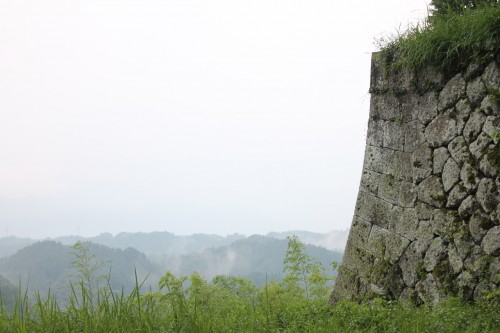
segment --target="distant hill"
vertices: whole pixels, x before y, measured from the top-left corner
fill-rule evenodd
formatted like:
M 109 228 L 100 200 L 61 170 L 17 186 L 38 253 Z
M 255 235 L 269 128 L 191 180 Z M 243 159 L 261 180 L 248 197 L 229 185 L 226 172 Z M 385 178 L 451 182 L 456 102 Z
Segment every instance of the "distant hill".
M 166 256 L 160 263 L 163 271 L 170 271 L 177 274 L 185 275 L 189 275 L 194 271 L 196 271 L 206 278 L 210 279 L 217 275 L 231 275 L 251 279 L 255 284 L 260 285 L 264 284 L 267 276 L 268 280 L 274 279 L 281 280 L 283 276 L 282 268 L 288 244 L 286 240 L 265 236 L 255 235 L 247 238 L 235 241 L 229 245 L 216 248 L 207 249 L 198 254 L 184 255 L 176 257 L 174 256 Z M 342 253 L 328 250 L 324 248 L 312 245 L 306 245 L 306 250 L 309 255 L 320 262 L 333 274 L 330 268 L 333 261 L 340 262 L 342 258 Z
M 103 233 L 97 236 L 92 237 L 70 236 L 57 237 L 53 240 L 64 245 L 72 245 L 78 241 L 86 241 L 107 246 L 111 248 L 124 249 L 131 247 L 143 253 L 152 259 L 156 258 L 160 258 L 166 255 L 171 256 L 198 253 L 210 248 L 214 248 L 229 245 L 235 241 L 247 238 L 246 236 L 238 234 L 223 236 L 207 234 L 179 235 L 175 235 L 169 232 L 155 232 L 147 233 L 137 232 L 135 233 L 118 233 L 116 236 L 109 233 Z M 288 236 L 297 235 L 304 243 L 323 247 L 333 251 L 343 251 L 347 240 L 348 230 L 338 230 L 327 233 L 316 233 L 304 231 L 297 231 L 275 232 L 268 233 L 266 236 L 279 239 L 284 239 Z M 8 256 L 25 247 L 39 241 L 27 238 L 5 237 L 0 239 L 0 258 Z
M 236 240 L 245 238 L 244 235 L 235 234 L 224 237 L 223 236 L 207 234 L 195 234 L 187 236 L 179 235 L 175 235 L 169 232 L 155 232 L 147 233 L 138 232 L 134 233 L 119 233 L 114 236 L 109 233 L 104 233 L 97 236 L 88 238 L 73 236 L 58 237 L 55 240 L 67 245 L 73 244 L 77 241 L 89 241 L 97 244 L 101 244 L 109 247 L 123 249 L 132 247 L 145 254 L 151 257 L 166 255 L 179 255 L 200 252 L 207 248 L 227 245 Z
M 11 281 L 19 281 L 24 289 L 27 285 L 30 291 L 40 291 L 42 295 L 46 295 L 49 289 L 56 295 L 66 295 L 69 291 L 68 286 L 76 272 L 72 268 L 72 263 L 76 258 L 71 255 L 72 247 L 53 241 L 41 241 L 28 246 L 8 257 L 0 259 L 0 271 L 4 277 Z M 148 282 L 155 285 L 159 275 L 155 265 L 148 260 L 145 255 L 134 249 L 130 248 L 124 250 L 118 249 L 111 249 L 102 245 L 88 243 L 91 254 L 95 255 L 96 259 L 102 263 L 101 269 L 97 274 L 107 274 L 111 269 L 110 284 L 113 289 L 131 291 L 135 284 L 135 268 L 141 281 L 147 274 L 151 273 Z
M 6 237 L 0 238 L 0 258 L 9 256 L 21 249 L 36 242 L 37 241 L 29 238 L 20 238 L 13 236 L 8 236 L 10 237 Z
M 280 239 L 286 239 L 286 237 L 294 235 L 298 236 L 303 243 L 320 246 L 333 251 L 339 251 L 343 252 L 345 248 L 347 241 L 349 230 L 347 229 L 345 230 L 336 230 L 326 233 L 317 233 L 306 231 L 301 231 L 299 230 L 295 231 L 275 232 L 271 232 L 267 234 L 267 236 Z
M 9 308 L 13 306 L 15 302 L 15 298 L 18 293 L 16 287 L 7 279 L 4 276 L 0 275 L 0 292 L 2 304 L 3 305 Z

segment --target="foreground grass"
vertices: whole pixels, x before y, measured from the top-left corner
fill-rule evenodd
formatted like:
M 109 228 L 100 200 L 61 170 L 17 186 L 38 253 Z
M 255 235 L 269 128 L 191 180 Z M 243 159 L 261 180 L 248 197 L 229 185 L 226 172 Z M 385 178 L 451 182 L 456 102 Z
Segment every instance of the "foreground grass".
M 342 303 L 332 308 L 325 299 L 303 297 L 278 284 L 271 284 L 261 290 L 257 290 L 246 281 L 228 277 L 218 277 L 219 281 L 205 282 L 195 274 L 191 278 L 192 286 L 181 290 L 172 285 L 171 291 L 141 295 L 136 291 L 129 295 L 115 294 L 102 290 L 96 302 L 84 301 L 87 291 L 81 288 L 78 303 L 74 299 L 62 309 L 54 299 L 38 300 L 32 305 L 19 301 L 14 311 L 8 312 L 4 309 L 0 311 L 0 332 L 6 332 L 499 332 L 500 324 L 499 308 L 493 304 L 466 305 L 455 299 L 451 299 L 433 307 L 423 306 L 418 308 L 377 300 L 367 304 Z M 182 280 L 171 276 L 173 284 Z
M 434 306 L 422 306 L 418 307 L 377 299 L 363 305 L 345 302 L 333 307 L 328 302 L 330 280 L 322 266 L 316 262 L 305 253 L 303 244 L 295 237 L 291 237 L 284 262 L 285 279 L 280 282 L 270 282 L 260 289 L 254 286 L 251 281 L 235 277 L 217 276 L 210 283 L 195 272 L 189 277 L 178 277 L 168 272 L 160 279 L 158 291 L 141 293 L 142 285 L 136 278 L 136 287 L 129 295 L 111 290 L 109 283 L 103 287 L 99 286 L 100 277 L 94 275 L 98 267 L 84 245 L 77 243 L 74 248 L 77 253 L 74 267 L 80 278 L 79 283 L 70 285 L 70 296 L 60 303 L 49 293 L 44 299 L 39 294 L 33 299 L 29 299 L 27 291 L 18 294 L 15 302 L 8 307 L 2 305 L 0 296 L 0 332 L 93 332 L 212 332 L 216 333 L 235 332 L 397 332 L 499 332 L 500 324 L 499 292 L 491 293 L 489 301 L 473 305 L 464 303 L 454 298 Z
M 407 31 L 387 40 L 380 41 L 381 50 L 387 65 L 416 70 L 422 69 L 427 66 L 432 66 L 441 71 L 456 72 L 464 69 L 471 63 L 484 64 L 490 62 L 499 53 L 500 45 L 500 4 L 485 4 L 474 10 L 465 10 L 460 14 L 452 12 L 444 13 L 430 17 L 422 24 L 412 27 Z

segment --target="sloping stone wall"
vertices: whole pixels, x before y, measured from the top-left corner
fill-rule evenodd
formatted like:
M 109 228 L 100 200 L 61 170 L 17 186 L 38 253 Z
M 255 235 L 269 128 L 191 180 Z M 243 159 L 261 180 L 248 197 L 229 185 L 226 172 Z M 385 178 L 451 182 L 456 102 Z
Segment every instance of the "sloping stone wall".
M 428 70 L 414 75 L 384 71 L 375 53 L 372 58 L 371 101 L 362 178 L 349 237 L 340 271 L 332 297 L 333 303 L 346 299 L 360 301 L 376 297 L 395 299 L 409 299 L 415 303 L 436 302 L 450 296 L 457 296 L 467 299 L 479 299 L 485 291 L 499 287 L 500 261 L 500 206 L 499 202 L 500 136 L 500 63 L 494 61 L 487 66 L 470 65 L 465 72 L 447 76 Z

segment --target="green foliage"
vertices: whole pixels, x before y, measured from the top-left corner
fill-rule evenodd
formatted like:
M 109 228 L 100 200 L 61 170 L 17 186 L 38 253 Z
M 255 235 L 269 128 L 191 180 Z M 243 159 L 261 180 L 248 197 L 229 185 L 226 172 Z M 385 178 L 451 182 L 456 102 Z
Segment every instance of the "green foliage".
M 72 286 L 72 291 L 65 305 L 61 306 L 50 293 L 43 299 L 39 294 L 33 304 L 28 301 L 27 292 L 19 291 L 14 309 L 10 311 L 0 307 L 0 332 L 194 332 L 260 332 L 265 333 L 272 332 L 421 332 L 496 332 L 500 324 L 497 293 L 488 293 L 489 300 L 476 305 L 464 304 L 455 298 L 433 306 L 422 306 L 418 308 L 378 299 L 363 305 L 345 302 L 333 307 L 328 302 L 329 291 L 326 283 L 329 279 L 315 262 L 304 250 L 303 244 L 295 237 L 290 237 L 284 271 L 298 283 L 279 283 L 269 280 L 263 288 L 256 287 L 248 280 L 242 278 L 220 275 L 208 281 L 196 272 L 188 276 L 176 276 L 168 271 L 159 281 L 159 290 L 141 293 L 143 282 L 139 283 L 136 274 L 135 281 L 136 285 L 130 294 L 112 291 L 109 285 L 99 285 L 94 303 L 82 301 L 90 294 L 88 281 L 95 281 L 94 274 L 96 266 L 88 249 L 78 247 L 75 255 L 80 264 L 76 265 L 80 273 L 80 283 Z M 314 294 L 314 285 L 328 292 Z M 307 294 L 304 284 L 308 285 Z
M 493 59 L 500 51 L 500 7 L 497 1 L 488 1 L 435 0 L 431 3 L 435 6 L 431 11 L 431 15 L 425 22 L 409 28 L 407 31 L 389 39 L 379 41 L 383 62 L 388 67 L 418 70 L 430 66 L 444 72 L 456 72 L 464 69 L 471 63 L 485 64 Z

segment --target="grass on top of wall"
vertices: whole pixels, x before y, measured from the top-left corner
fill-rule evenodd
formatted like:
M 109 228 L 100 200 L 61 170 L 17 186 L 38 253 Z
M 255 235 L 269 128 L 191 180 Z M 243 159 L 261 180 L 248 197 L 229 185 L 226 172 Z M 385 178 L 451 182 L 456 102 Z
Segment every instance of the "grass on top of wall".
M 384 62 L 387 67 L 417 70 L 430 66 L 440 71 L 447 72 L 457 72 L 465 69 L 470 63 L 485 64 L 491 61 L 499 54 L 500 46 L 500 4 L 486 4 L 476 9 L 466 10 L 460 14 L 451 12 L 428 17 L 426 21 L 388 39 L 383 39 L 378 42 Z

